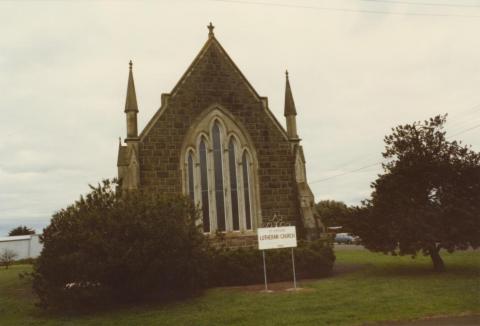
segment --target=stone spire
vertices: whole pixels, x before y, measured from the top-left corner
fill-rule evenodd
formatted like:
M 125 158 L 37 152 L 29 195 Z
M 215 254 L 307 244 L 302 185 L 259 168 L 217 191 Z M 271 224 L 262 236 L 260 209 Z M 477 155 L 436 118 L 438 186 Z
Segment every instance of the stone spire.
M 288 138 L 292 141 L 297 142 L 300 140 L 297 133 L 296 122 L 296 115 L 297 115 L 292 93 L 289 80 L 288 71 L 286 71 L 286 81 L 285 98 L 284 115 L 286 118 L 287 132 Z
M 291 115 L 295 115 L 296 116 L 297 114 L 293 97 L 290 85 L 288 71 L 286 71 L 286 84 L 285 97 L 284 116 L 286 117 Z
M 129 73 L 127 91 L 125 107 L 124 113 L 132 111 L 134 112 L 138 112 L 138 109 L 136 95 L 133 76 L 132 68 L 133 64 L 131 60 L 130 59 L 129 66 Z
M 130 59 L 129 66 L 129 73 L 127 91 L 125 107 L 126 118 L 127 128 L 127 135 L 126 142 L 133 139 L 137 139 L 138 135 L 137 126 L 137 118 L 138 108 L 135 89 L 133 77 L 132 66 L 132 62 Z

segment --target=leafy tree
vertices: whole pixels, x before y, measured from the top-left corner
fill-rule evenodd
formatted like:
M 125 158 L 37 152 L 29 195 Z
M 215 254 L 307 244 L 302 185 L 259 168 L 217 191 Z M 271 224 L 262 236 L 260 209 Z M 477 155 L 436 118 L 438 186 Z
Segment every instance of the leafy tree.
M 337 226 L 343 226 L 345 231 L 350 230 L 346 224 L 349 219 L 350 211 L 346 204 L 340 201 L 330 200 L 323 200 L 316 204 L 317 211 L 320 217 L 322 222 L 328 227 Z
M 10 236 L 29 235 L 35 234 L 35 232 L 33 229 L 29 228 L 26 226 L 18 226 L 10 231 L 8 235 Z
M 446 268 L 439 253 L 442 248 L 450 252 L 458 249 L 477 248 L 480 244 L 480 154 L 456 141 L 448 141 L 443 130 L 447 115 L 433 117 L 427 121 L 404 125 L 392 129 L 393 133 L 385 137 L 386 148 L 383 157 L 389 160 L 383 166 L 385 172 L 372 185 L 373 191 L 370 199 L 365 201 L 362 207 L 357 208 L 352 225 L 355 233 L 361 237 L 364 245 L 370 250 L 402 255 L 409 254 L 414 256 L 419 252 L 431 256 L 435 271 L 442 271 Z
M 107 180 L 72 205 L 56 213 L 41 237 L 44 247 L 40 256 L 34 266 L 33 286 L 42 307 L 67 309 L 92 308 L 121 301 L 134 301 L 150 299 L 166 299 L 193 294 L 200 290 L 206 282 L 206 248 L 205 239 L 196 222 L 196 211 L 189 201 L 183 197 L 166 199 L 157 194 L 145 193 L 140 191 L 127 193 L 123 195 L 115 192 L 115 184 Z
M 18 256 L 16 252 L 10 249 L 4 249 L 0 254 L 0 266 L 5 266 L 5 269 L 9 269 L 8 268 L 14 261 L 17 256 Z

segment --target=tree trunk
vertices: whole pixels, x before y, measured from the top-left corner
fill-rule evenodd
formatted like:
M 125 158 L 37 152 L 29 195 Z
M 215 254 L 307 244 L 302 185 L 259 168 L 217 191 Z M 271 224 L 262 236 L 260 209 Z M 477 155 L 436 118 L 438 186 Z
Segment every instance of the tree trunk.
M 429 251 L 431 259 L 432 259 L 434 270 L 437 272 L 444 272 L 445 270 L 445 266 L 443 261 L 440 255 L 439 256 L 440 246 L 434 248 Z

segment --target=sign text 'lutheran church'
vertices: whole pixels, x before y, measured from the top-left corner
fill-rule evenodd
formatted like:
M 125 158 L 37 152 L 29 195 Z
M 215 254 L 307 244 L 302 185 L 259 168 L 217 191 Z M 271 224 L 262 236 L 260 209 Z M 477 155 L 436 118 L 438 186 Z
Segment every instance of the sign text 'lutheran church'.
M 283 227 L 261 228 L 257 229 L 259 249 L 261 250 L 286 248 L 293 247 L 297 247 L 297 243 L 296 230 L 295 226 L 287 226 Z

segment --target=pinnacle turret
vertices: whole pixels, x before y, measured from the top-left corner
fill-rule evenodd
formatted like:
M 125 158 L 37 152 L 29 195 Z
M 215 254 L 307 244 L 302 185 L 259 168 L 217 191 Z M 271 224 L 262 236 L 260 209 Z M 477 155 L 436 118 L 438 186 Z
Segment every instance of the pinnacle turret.
M 124 112 L 138 112 L 138 108 L 135 89 L 133 76 L 132 67 L 133 63 L 130 59 L 129 66 L 129 73 L 127 91 L 126 99 L 125 108 Z
M 286 116 L 297 115 L 297 114 L 293 97 L 289 81 L 289 78 L 288 71 L 286 71 L 286 84 L 285 95 L 284 116 Z
M 287 133 L 289 140 L 296 142 L 300 141 L 297 133 L 296 120 L 296 116 L 297 114 L 290 85 L 288 71 L 286 71 L 286 81 L 285 98 L 284 115 L 286 119 Z
M 127 131 L 127 137 L 125 141 L 127 142 L 132 140 L 137 139 L 138 135 L 137 126 L 137 118 L 138 108 L 135 89 L 133 77 L 132 66 L 132 62 L 130 59 L 129 66 L 129 75 L 128 80 L 126 100 L 125 105 L 125 109 L 124 111 L 126 115 Z

